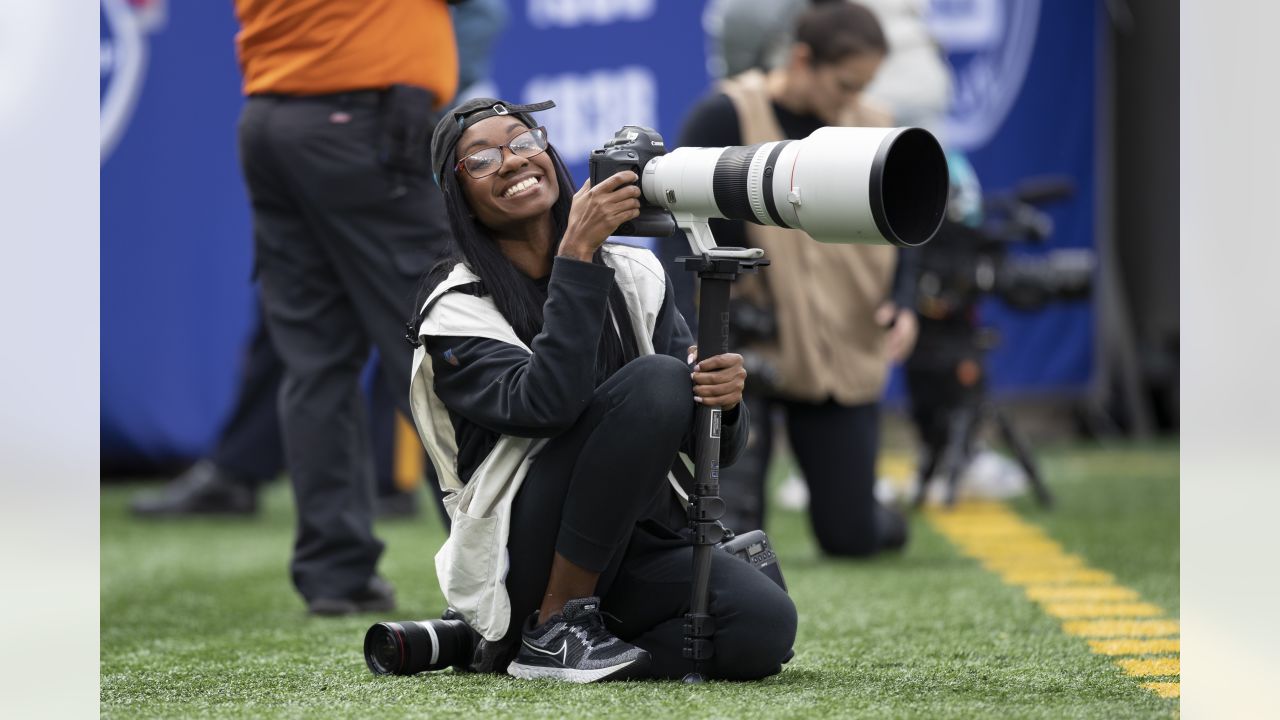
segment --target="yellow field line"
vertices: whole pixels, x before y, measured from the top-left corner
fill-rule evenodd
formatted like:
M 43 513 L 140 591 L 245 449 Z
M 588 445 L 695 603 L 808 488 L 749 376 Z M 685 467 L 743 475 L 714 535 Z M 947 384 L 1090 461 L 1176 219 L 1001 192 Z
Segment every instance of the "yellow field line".
M 1044 602 L 1097 601 L 1133 601 L 1138 599 L 1138 593 L 1128 588 L 1117 586 L 1077 586 L 1031 585 L 1024 588 L 1029 599 Z
M 1180 629 L 1177 620 L 1159 619 L 1142 619 L 1140 620 L 1102 620 L 1070 621 L 1063 623 L 1064 630 L 1069 634 L 1093 638 L 1138 637 L 1159 637 L 1177 635 Z
M 1007 571 L 1000 573 L 1005 582 L 1009 584 L 1022 586 L 1048 583 L 1066 585 L 1110 584 L 1114 583 L 1114 577 L 1109 573 L 1099 570 L 1087 568 L 1074 568 L 1062 569 L 1046 568 L 1044 569 L 1035 569 Z
M 1180 698 L 1180 656 L 1178 620 L 1168 618 L 1160 607 L 1142 600 L 1136 591 L 1117 584 L 1112 574 L 1089 566 L 1083 557 L 1067 552 L 1040 527 L 1030 524 L 1001 502 L 962 503 L 951 509 L 927 509 L 926 520 L 965 555 L 978 561 L 985 569 L 1000 576 L 1004 583 L 1022 588 L 1029 599 L 1040 604 L 1045 613 L 1061 621 L 1064 632 L 1085 638 L 1092 653 L 1114 657 L 1113 662 L 1129 676 L 1175 678 L 1141 684 L 1163 698 Z
M 1141 685 L 1162 697 L 1169 698 L 1176 698 L 1180 697 L 1180 682 L 1148 682 Z
M 1180 676 L 1180 658 L 1173 658 L 1144 658 L 1122 659 L 1116 661 L 1129 675 L 1138 676 Z
M 1061 619 L 1151 617 L 1163 615 L 1163 611 L 1153 604 L 1142 602 L 1113 603 L 1107 602 L 1073 602 L 1067 603 L 1045 602 L 1043 606 L 1047 614 Z
M 1084 569 L 1084 560 L 1078 556 L 1062 554 L 1052 555 L 1007 555 L 991 557 L 982 560 L 983 567 L 994 572 L 1025 570 L 1075 570 Z
M 1129 639 L 1089 640 L 1088 642 L 1094 653 L 1106 655 L 1141 655 L 1178 654 L 1180 650 L 1180 642 L 1176 637 L 1167 639 Z

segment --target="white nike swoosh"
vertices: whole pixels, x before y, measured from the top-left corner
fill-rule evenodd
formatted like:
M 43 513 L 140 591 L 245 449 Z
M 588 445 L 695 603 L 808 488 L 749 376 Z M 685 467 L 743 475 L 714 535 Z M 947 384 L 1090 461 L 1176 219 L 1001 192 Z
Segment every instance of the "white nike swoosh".
M 562 645 L 560 649 L 556 651 L 546 651 L 530 644 L 527 640 L 522 640 L 523 644 L 529 649 L 538 653 L 554 657 L 560 655 L 560 661 L 561 665 L 567 665 L 567 641 L 562 639 Z

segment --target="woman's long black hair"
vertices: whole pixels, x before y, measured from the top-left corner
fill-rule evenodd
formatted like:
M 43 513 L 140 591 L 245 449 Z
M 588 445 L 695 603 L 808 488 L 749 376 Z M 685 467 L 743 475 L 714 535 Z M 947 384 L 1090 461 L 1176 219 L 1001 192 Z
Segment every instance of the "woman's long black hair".
M 455 171 L 446 171 L 439 179 L 453 234 L 452 252 L 428 272 L 418 299 L 418 309 L 458 262 L 463 262 L 481 281 L 480 293 L 491 297 L 497 308 L 527 346 L 543 327 L 543 294 L 533 280 L 518 270 L 502 253 L 498 245 L 472 214 Z M 597 356 L 596 366 L 607 377 L 639 354 L 625 301 L 615 281 L 610 290 L 609 309 L 619 331 L 615 336 L 612 322 L 607 319 Z M 558 250 L 558 243 L 567 228 L 574 190 L 571 175 L 554 147 L 549 144 L 545 152 L 551 157 L 559 191 L 558 198 L 551 208 L 554 241 L 548 248 L 548 262 L 552 262 Z M 451 148 L 443 166 L 452 169 L 456 164 L 456 148 Z M 598 249 L 593 256 L 593 264 L 605 264 L 601 253 Z

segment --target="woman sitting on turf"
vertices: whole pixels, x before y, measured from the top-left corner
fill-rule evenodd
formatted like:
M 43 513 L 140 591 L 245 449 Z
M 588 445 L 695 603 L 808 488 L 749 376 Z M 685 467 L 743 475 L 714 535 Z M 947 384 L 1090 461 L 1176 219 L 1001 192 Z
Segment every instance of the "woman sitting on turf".
M 696 402 L 723 410 L 722 465 L 730 463 L 746 441 L 747 409 L 739 404 L 746 373 L 737 354 L 715 356 L 688 367 L 692 338 L 673 301 L 663 269 L 649 251 L 605 242 L 617 227 L 640 212 L 635 173 L 624 172 L 574 193 L 565 165 L 529 113 L 553 107 L 551 102 L 519 107 L 494 99 L 474 99 L 449 112 L 436 128 L 432 144 L 433 164 L 449 210 L 457 254 L 430 275 L 419 324 L 412 397 L 415 419 L 440 478 L 453 524 L 449 538 L 435 560 L 445 598 L 484 638 L 475 666 L 524 678 L 548 677 L 580 682 L 639 677 L 679 678 L 694 669 L 682 656 L 684 619 L 690 596 L 692 542 L 678 531 L 687 521 L 668 473 L 682 447 L 688 451 Z M 714 656 L 702 669 L 709 678 L 758 679 L 779 672 L 795 638 L 796 612 L 791 599 L 759 571 L 727 554 L 713 553 L 710 613 L 715 617 Z

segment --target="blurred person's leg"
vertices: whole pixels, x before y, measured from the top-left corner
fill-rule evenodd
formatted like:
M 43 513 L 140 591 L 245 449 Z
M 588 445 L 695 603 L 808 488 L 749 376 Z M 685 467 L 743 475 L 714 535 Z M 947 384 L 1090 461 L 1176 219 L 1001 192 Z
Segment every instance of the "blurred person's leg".
M 378 411 L 387 422 L 383 428 L 389 438 L 394 436 L 394 410 L 412 418 L 408 400 L 413 349 L 405 339 L 405 323 L 415 314 L 417 297 L 423 278 L 432 265 L 447 252 L 450 236 L 442 195 L 425 168 L 422 174 L 393 173 L 378 163 L 371 139 L 367 147 L 329 147 L 338 157 L 323 155 L 301 161 L 300 177 L 325 178 L 325 182 L 301 182 L 302 201 L 309 225 L 321 235 L 343 289 L 357 316 L 360 325 L 377 350 L 378 364 L 373 392 L 389 403 Z M 419 443 L 414 451 L 423 453 L 430 499 L 448 527 L 436 477 Z M 349 107 L 352 125 L 362 118 L 370 122 L 376 138 L 380 117 L 378 107 Z M 340 156 L 349 151 L 354 157 Z
M 376 484 L 376 515 L 381 518 L 410 517 L 418 515 L 420 487 L 424 485 L 428 503 L 434 505 L 445 529 L 450 528 L 450 521 L 443 505 L 443 493 L 412 421 L 401 414 L 391 394 L 390 385 L 380 363 L 375 369 L 369 391 L 369 407 L 375 462 Z
M 131 503 L 132 512 L 145 517 L 179 516 L 213 514 L 224 515 L 250 515 L 257 511 L 257 495 L 261 486 L 278 476 L 284 467 L 283 449 L 277 407 L 280 382 L 283 376 L 283 365 L 270 340 L 259 307 L 231 413 L 220 432 L 213 452 L 181 475 L 168 483 L 163 490 L 139 495 Z
M 360 93 L 351 103 L 332 98 L 284 100 L 250 97 L 240 120 L 241 159 L 253 208 L 256 256 L 264 312 L 272 339 L 286 367 L 279 403 L 288 467 L 297 506 L 297 530 L 291 567 L 293 582 L 314 612 L 342 612 L 393 606 L 391 589 L 379 586 L 373 573 L 384 546 L 372 533 L 374 486 L 368 422 L 358 379 L 370 351 L 369 335 L 343 281 L 342 266 L 350 254 L 325 218 L 349 210 L 353 219 L 386 203 L 390 182 L 380 174 L 373 146 L 378 126 L 376 95 Z M 386 255 L 373 230 L 364 229 L 368 254 Z M 326 207 L 316 207 L 317 188 L 331 201 Z
M 820 404 L 785 401 L 788 436 L 796 461 L 803 473 L 810 490 L 809 510 L 815 536 L 824 553 L 840 556 L 866 556 L 883 549 L 903 547 L 907 539 L 905 522 L 898 513 L 883 506 L 875 499 L 876 462 L 879 446 L 879 403 L 845 406 L 830 401 Z
M 750 434 L 746 445 L 733 465 L 720 469 L 720 495 L 725 500 L 726 510 L 721 522 L 736 533 L 740 533 L 763 528 L 766 520 L 766 485 L 768 470 L 772 455 L 772 403 L 760 395 L 747 394 L 742 401 L 748 405 L 751 422 Z
M 398 410 L 392 398 L 379 362 L 368 385 L 368 399 L 375 473 L 376 501 L 375 512 L 378 517 L 411 517 L 417 514 L 417 483 L 402 477 L 405 472 L 398 435 Z M 423 453 L 420 441 L 415 441 L 417 446 L 413 451 Z
M 209 515 L 251 515 L 257 512 L 258 492 L 284 470 L 284 454 L 278 409 L 279 389 L 285 368 L 269 339 L 259 306 L 231 412 L 217 438 L 213 451 L 158 491 L 141 492 L 130 504 L 134 514 L 145 517 L 175 517 Z M 415 433 L 406 441 L 398 427 L 398 409 L 379 370 L 375 370 L 369 393 L 371 428 L 377 483 L 376 515 L 380 517 L 406 517 L 418 514 L 417 487 L 401 487 L 397 458 L 407 452 L 420 454 L 419 463 L 425 463 L 425 454 Z M 446 526 L 448 521 L 433 477 L 428 489 Z M 432 476 L 430 464 L 423 464 L 423 472 Z

